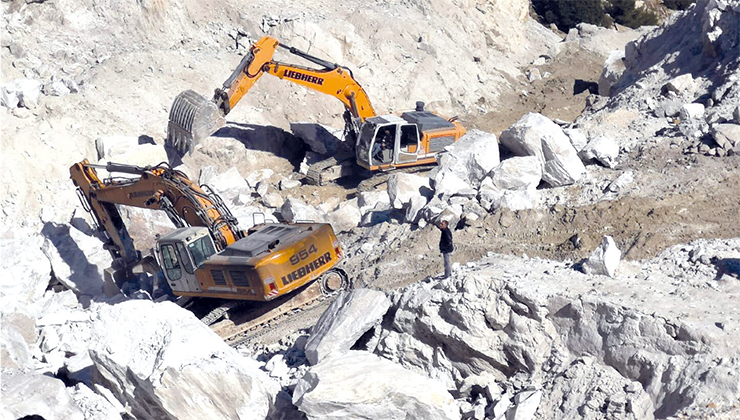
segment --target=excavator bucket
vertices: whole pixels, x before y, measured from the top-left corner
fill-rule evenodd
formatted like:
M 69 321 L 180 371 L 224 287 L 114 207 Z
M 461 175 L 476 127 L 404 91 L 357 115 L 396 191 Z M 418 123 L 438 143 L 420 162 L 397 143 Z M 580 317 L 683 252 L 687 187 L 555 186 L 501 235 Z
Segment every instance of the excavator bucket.
M 196 145 L 225 125 L 225 120 L 215 103 L 190 89 L 181 93 L 176 97 L 170 110 L 167 134 L 166 145 L 176 150 L 182 155 L 191 153 Z

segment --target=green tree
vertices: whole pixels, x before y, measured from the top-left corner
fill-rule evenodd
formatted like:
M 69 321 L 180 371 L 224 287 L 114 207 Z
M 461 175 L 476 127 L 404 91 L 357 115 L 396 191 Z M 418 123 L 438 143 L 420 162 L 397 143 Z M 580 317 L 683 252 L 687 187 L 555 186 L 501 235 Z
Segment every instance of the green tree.
M 634 29 L 641 26 L 652 25 L 658 25 L 658 18 L 654 13 L 640 9 L 635 8 L 635 0 L 611 0 L 611 5 L 606 9 L 609 14 L 617 23 Z
M 558 28 L 566 32 L 581 22 L 602 25 L 605 17 L 605 12 L 600 0 L 532 0 L 532 5 L 535 11 L 541 18 L 545 24 L 555 23 Z

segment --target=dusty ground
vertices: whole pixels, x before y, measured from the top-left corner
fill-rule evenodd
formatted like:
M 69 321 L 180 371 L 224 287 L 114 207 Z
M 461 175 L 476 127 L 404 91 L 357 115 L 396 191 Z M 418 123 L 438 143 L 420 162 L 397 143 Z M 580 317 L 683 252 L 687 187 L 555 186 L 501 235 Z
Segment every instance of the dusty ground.
M 576 197 L 587 195 L 596 203 L 578 206 L 548 205 L 533 210 L 514 212 L 504 209 L 491 214 L 475 225 L 463 227 L 453 233 L 456 247 L 452 262 L 466 263 L 479 260 L 490 253 L 524 255 L 575 263 L 588 256 L 605 235 L 611 235 L 627 260 L 642 260 L 652 258 L 668 247 L 698 239 L 731 238 L 740 236 L 740 196 L 736 193 L 740 180 L 740 155 L 721 158 L 686 154 L 668 138 L 658 138 L 624 155 L 619 170 L 633 170 L 636 180 L 626 193 L 617 196 L 601 191 L 602 186 L 590 182 L 557 190 L 561 202 L 578 201 Z M 395 289 L 440 273 L 442 262 L 437 247 L 439 233 L 432 225 L 420 229 L 403 226 L 404 232 L 400 239 L 388 242 L 382 229 L 370 228 L 342 238 L 346 248 L 351 249 L 348 264 L 357 284 L 384 290 Z M 498 113 L 493 112 L 481 117 L 462 118 L 469 127 L 500 133 L 527 112 L 540 112 L 551 118 L 573 121 L 585 107 L 589 91 L 578 92 L 575 88 L 599 81 L 602 57 L 574 48 L 570 54 L 562 54 L 540 69 L 552 73 L 549 78 L 519 85 L 529 93 L 523 96 L 520 91 L 507 93 L 511 107 Z M 254 345 L 269 345 L 277 342 L 287 334 L 310 327 L 318 318 L 328 303 L 300 311 L 300 316 L 284 317 L 270 329 L 257 332 L 251 338 Z M 353 191 L 333 186 L 308 192 L 307 201 L 317 203 L 337 195 L 352 196 Z M 591 178 L 615 178 L 621 171 L 589 166 Z M 370 253 L 359 252 L 359 247 L 367 242 L 376 244 Z M 541 190 L 545 194 L 553 194 L 552 190 Z

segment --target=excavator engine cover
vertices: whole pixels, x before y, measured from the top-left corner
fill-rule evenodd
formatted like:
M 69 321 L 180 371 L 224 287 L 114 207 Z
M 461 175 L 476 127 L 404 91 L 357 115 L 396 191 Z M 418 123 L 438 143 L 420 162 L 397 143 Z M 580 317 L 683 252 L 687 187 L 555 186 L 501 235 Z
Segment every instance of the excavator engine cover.
M 182 155 L 191 153 L 196 145 L 225 125 L 225 119 L 214 102 L 192 90 L 188 90 L 179 94 L 175 99 L 171 108 L 169 116 L 166 145 L 176 150 Z

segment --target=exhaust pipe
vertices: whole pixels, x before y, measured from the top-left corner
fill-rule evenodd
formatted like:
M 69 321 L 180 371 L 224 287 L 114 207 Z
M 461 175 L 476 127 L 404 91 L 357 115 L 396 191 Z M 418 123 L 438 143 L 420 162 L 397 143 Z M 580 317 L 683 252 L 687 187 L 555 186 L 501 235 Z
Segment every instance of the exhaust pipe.
M 192 90 L 188 90 L 181 93 L 176 97 L 170 110 L 167 132 L 166 146 L 176 150 L 180 155 L 191 154 L 196 145 L 225 125 L 225 119 L 215 103 Z

